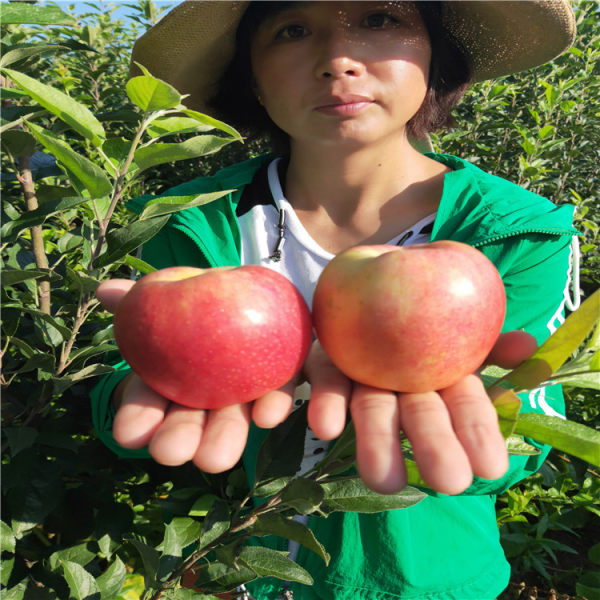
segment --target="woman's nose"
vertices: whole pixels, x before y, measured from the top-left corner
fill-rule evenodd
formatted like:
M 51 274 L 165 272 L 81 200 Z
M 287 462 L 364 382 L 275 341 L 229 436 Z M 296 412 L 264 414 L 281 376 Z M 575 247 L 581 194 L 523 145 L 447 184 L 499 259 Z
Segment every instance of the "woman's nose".
M 318 49 L 318 56 L 315 65 L 315 74 L 317 78 L 333 78 L 358 76 L 364 72 L 365 66 L 360 57 L 360 49 L 356 40 L 352 40 L 347 32 L 342 31 L 331 34 L 322 40 Z

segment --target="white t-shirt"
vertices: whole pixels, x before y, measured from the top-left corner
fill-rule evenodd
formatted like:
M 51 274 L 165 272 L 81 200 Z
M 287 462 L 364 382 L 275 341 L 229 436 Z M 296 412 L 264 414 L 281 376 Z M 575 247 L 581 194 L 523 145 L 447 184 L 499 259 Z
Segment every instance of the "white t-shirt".
M 279 176 L 278 166 L 281 160 L 277 158 L 268 165 L 267 176 L 268 185 L 264 189 L 264 195 L 244 206 L 238 215 L 241 234 L 241 264 L 261 265 L 282 274 L 297 287 L 310 308 L 313 292 L 321 272 L 334 255 L 321 247 L 304 228 L 293 208 L 284 196 Z M 411 228 L 400 233 L 387 243 L 391 245 L 409 245 L 429 242 L 435 214 L 431 214 L 418 222 Z M 317 438 L 309 427 L 306 432 L 303 459 L 297 475 L 305 473 L 318 462 L 327 449 L 328 443 Z M 310 396 L 310 386 L 306 382 L 295 390 L 294 407 L 299 408 Z M 288 548 L 292 561 L 296 557 L 299 547 L 297 542 L 289 542 Z M 297 520 L 305 524 L 308 516 L 297 516 Z

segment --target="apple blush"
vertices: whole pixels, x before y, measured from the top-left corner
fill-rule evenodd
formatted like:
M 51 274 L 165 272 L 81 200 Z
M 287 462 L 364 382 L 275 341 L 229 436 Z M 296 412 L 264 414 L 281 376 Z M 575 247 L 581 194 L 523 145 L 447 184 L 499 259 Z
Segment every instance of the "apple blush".
M 296 287 L 282 275 L 260 265 L 203 269 L 190 267 L 169 267 L 144 276 L 133 286 L 120 303 L 114 317 L 115 338 L 123 357 L 137 374 L 153 389 L 174 402 L 194 408 L 211 409 L 251 401 L 285 384 L 301 369 L 311 344 L 312 330 L 310 311 Z
M 473 247 L 455 241 L 440 241 L 427 244 L 399 247 L 384 245 L 357 246 L 340 253 L 326 267 L 319 278 L 313 297 L 313 323 L 320 343 L 335 365 L 352 380 L 378 388 L 412 393 L 438 390 L 452 385 L 481 366 L 498 338 L 504 321 L 506 306 L 505 290 L 498 271 L 485 255 Z

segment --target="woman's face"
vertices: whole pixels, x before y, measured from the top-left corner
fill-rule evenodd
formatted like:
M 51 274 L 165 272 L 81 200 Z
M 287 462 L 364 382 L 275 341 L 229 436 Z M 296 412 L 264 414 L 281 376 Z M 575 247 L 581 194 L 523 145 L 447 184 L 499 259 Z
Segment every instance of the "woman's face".
M 273 122 L 291 137 L 291 143 L 330 144 L 348 143 L 364 145 L 404 133 L 406 124 L 417 112 L 426 94 L 431 50 L 428 33 L 413 2 L 331 1 L 292 2 L 282 10 L 271 15 L 260 25 L 252 41 L 251 56 L 257 95 Z

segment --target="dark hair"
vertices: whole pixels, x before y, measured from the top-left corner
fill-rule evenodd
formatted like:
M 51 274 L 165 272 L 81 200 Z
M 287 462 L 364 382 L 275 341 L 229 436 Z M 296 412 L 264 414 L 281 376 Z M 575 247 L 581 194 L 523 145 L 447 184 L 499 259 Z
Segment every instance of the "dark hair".
M 286 133 L 276 126 L 256 98 L 250 56 L 250 47 L 253 34 L 267 16 L 285 9 L 292 2 L 276 2 L 256 0 L 250 3 L 238 26 L 235 53 L 220 82 L 217 92 L 210 103 L 218 116 L 238 129 L 249 138 L 268 135 L 277 150 L 287 150 L 289 139 Z M 416 1 L 416 5 L 428 31 L 432 49 L 428 88 L 425 98 L 419 110 L 407 125 L 409 135 L 419 139 L 428 133 L 454 124 L 451 112 L 467 89 L 470 78 L 470 70 L 466 58 L 442 23 L 443 1 Z

